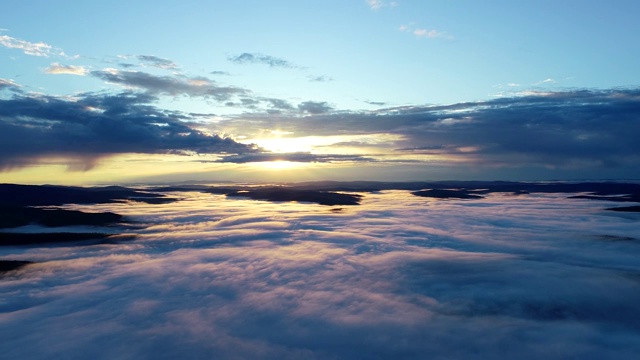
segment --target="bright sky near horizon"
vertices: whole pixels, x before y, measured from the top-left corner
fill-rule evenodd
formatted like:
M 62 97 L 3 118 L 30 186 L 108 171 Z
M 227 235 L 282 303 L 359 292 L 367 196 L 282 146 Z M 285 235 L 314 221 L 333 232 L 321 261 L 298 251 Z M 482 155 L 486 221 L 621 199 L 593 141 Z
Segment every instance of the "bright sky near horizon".
M 640 178 L 640 146 L 635 138 L 640 131 L 639 21 L 640 1 L 411 1 L 407 0 L 293 1 L 10 1 L 4 0 L 0 17 L 0 177 L 3 182 L 93 183 L 98 182 L 206 180 L 273 181 L 371 179 L 387 180 Z

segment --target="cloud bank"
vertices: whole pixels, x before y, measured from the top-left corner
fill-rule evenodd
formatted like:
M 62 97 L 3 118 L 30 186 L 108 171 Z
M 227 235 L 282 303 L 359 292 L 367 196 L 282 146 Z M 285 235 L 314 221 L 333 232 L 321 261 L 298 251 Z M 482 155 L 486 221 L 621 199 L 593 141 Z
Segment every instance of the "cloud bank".
M 252 117 L 250 122 L 230 120 L 225 125 L 244 134 L 250 134 L 264 128 L 285 128 L 299 136 L 329 136 L 337 134 L 397 134 L 394 141 L 383 145 L 398 150 L 387 154 L 388 159 L 407 157 L 429 161 L 436 158 L 453 163 L 467 163 L 476 166 L 501 167 L 526 167 L 611 169 L 626 168 L 631 176 L 640 176 L 640 145 L 635 136 L 640 132 L 640 91 L 636 89 L 617 89 L 612 90 L 580 90 L 560 92 L 533 93 L 481 102 L 471 102 L 437 106 L 408 106 L 382 109 L 368 112 L 341 111 L 325 113 L 330 108 L 324 103 L 301 103 L 298 108 L 310 114 L 303 118 L 280 116 Z
M 11 331 L 0 332 L 0 352 L 11 358 L 172 358 L 189 356 L 195 358 L 329 359 L 396 358 L 475 358 L 564 359 L 569 358 L 634 359 L 640 349 L 640 302 L 637 220 L 603 213 L 606 202 L 563 198 L 562 194 L 492 195 L 480 200 L 429 200 L 398 190 L 365 195 L 361 207 L 329 208 L 320 205 L 231 200 L 215 194 L 179 193 L 182 201 L 168 205 L 116 204 L 71 208 L 118 212 L 145 226 L 133 242 L 70 248 L 65 246 L 24 250 L 3 248 L 3 257 L 40 262 L 0 278 L 0 326 Z
M 74 98 L 63 98 L 51 96 L 17 94 L 8 99 L 0 99 L 0 154 L 0 168 L 19 167 L 37 162 L 43 158 L 57 156 L 80 159 L 85 169 L 91 168 L 100 157 L 125 153 L 241 153 L 255 151 L 254 146 L 241 144 L 229 138 L 209 134 L 191 127 L 185 123 L 191 118 L 183 113 L 161 110 L 150 104 L 158 99 L 149 94 L 130 92 L 117 94 L 86 93 Z

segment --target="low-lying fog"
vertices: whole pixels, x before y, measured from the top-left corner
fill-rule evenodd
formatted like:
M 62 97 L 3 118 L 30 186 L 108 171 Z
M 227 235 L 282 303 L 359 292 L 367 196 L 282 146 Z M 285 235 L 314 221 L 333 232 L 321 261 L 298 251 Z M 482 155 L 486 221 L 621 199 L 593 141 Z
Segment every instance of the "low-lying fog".
M 640 220 L 636 214 L 623 214 L 602 210 L 617 203 L 567 198 L 566 194 L 511 195 L 495 193 L 479 200 L 439 200 L 417 197 L 404 190 L 366 194 L 359 206 L 325 206 L 314 204 L 274 203 L 192 192 L 172 194 L 183 199 L 175 203 L 150 205 L 141 203 L 65 206 L 76 210 L 117 212 L 135 224 L 123 230 L 139 237 L 119 243 L 79 246 L 1 247 L 0 258 L 38 262 L 0 276 L 0 352 L 4 358 L 113 359 L 309 359 L 492 358 L 547 359 L 586 358 L 634 359 L 640 352 Z

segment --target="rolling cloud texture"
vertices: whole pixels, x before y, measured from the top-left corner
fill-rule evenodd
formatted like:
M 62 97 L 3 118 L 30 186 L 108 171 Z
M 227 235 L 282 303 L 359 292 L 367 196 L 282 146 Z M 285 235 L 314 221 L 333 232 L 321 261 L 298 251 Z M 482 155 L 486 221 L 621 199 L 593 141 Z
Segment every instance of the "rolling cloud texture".
M 640 349 L 637 218 L 603 213 L 602 209 L 616 203 L 566 198 L 563 194 L 508 195 L 497 193 L 480 200 L 433 200 L 417 197 L 404 190 L 365 194 L 362 205 L 340 209 L 311 204 L 257 202 L 201 193 L 178 193 L 184 200 L 166 205 L 129 204 L 77 205 L 70 208 L 121 213 L 145 228 L 127 229 L 139 235 L 136 241 L 78 247 L 56 246 L 21 250 L 0 248 L 5 257 L 39 262 L 5 275 L 0 283 L 0 327 L 12 330 L 0 332 L 0 352 L 11 358 L 63 357 L 68 358 L 171 358 L 189 356 L 200 358 L 324 359 L 401 358 L 481 358 L 561 359 L 582 357 L 633 359 Z
M 16 82 L 3 79 L 0 85 L 10 96 L 0 100 L 1 167 L 23 166 L 45 156 L 60 155 L 86 159 L 120 153 L 174 153 L 189 152 L 241 154 L 225 158 L 224 162 L 244 162 L 250 158 L 256 161 L 271 161 L 273 155 L 255 156 L 257 148 L 194 129 L 190 123 L 193 115 L 157 108 L 158 95 L 205 97 L 223 104 L 254 109 L 254 113 L 240 116 L 230 116 L 218 123 L 226 132 L 251 138 L 265 129 L 278 129 L 300 136 L 392 134 L 395 140 L 374 144 L 360 143 L 380 148 L 383 154 L 342 154 L 344 161 L 369 159 L 379 162 L 432 162 L 434 157 L 455 163 L 467 163 L 477 167 L 509 167 L 588 168 L 597 170 L 626 169 L 626 176 L 638 176 L 640 165 L 640 144 L 635 137 L 640 131 L 640 91 L 636 89 L 618 90 L 586 90 L 530 94 L 481 102 L 472 102 L 438 106 L 410 106 L 380 109 L 375 111 L 338 111 L 325 102 L 305 101 L 295 106 L 285 100 L 258 96 L 245 89 L 220 85 L 208 78 L 177 75 L 161 76 L 138 71 L 106 70 L 89 72 L 91 76 L 133 89 L 116 94 L 86 93 L 71 98 L 25 93 Z M 315 162 L 323 156 L 289 154 L 291 160 Z M 172 65 L 168 60 L 148 56 L 141 59 L 159 66 Z M 59 66 L 58 71 L 78 70 Z M 338 156 L 331 161 L 341 161 Z

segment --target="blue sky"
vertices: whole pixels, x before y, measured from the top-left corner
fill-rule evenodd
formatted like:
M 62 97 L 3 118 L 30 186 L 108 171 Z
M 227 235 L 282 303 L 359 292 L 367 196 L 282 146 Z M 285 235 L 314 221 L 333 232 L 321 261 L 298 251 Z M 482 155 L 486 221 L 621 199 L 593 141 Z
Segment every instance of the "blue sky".
M 8 180 L 37 181 L 35 173 L 48 166 L 63 182 L 72 177 L 87 182 L 121 173 L 122 157 L 135 157 L 135 162 L 170 162 L 165 173 L 199 173 L 202 178 L 219 177 L 219 172 L 238 174 L 233 179 L 268 177 L 275 179 L 352 178 L 349 172 L 380 178 L 391 166 L 401 179 L 458 178 L 470 165 L 476 170 L 470 177 L 546 178 L 595 177 L 637 177 L 637 158 L 619 156 L 637 150 L 632 145 L 614 150 L 602 144 L 629 144 L 631 139 L 617 138 L 638 127 L 636 92 L 640 79 L 637 63 L 640 47 L 636 38 L 640 28 L 635 16 L 640 10 L 638 1 L 595 2 L 591 1 L 352 1 L 166 1 L 148 2 L 7 1 L 0 17 L 0 94 L 5 111 L 3 121 L 30 143 L 36 139 L 23 132 L 26 118 L 35 119 L 34 113 L 18 113 L 16 103 L 41 96 L 97 102 L 97 96 L 149 95 L 135 106 L 161 113 L 203 135 L 219 135 L 252 147 L 252 151 L 271 154 L 251 163 L 273 162 L 273 151 L 312 154 L 303 161 L 288 161 L 292 156 L 284 154 L 279 164 L 317 165 L 317 175 L 294 176 L 296 166 L 284 167 L 251 167 L 245 163 L 232 165 L 219 154 L 239 154 L 237 147 L 225 152 L 201 152 L 202 146 L 164 146 L 142 149 L 114 144 L 90 151 L 50 145 L 63 138 L 63 133 L 38 133 L 41 149 L 18 154 L 13 147 L 0 149 L 6 156 L 0 163 Z M 569 156 L 561 162 L 550 162 L 534 147 L 490 160 L 480 149 L 506 149 L 505 143 L 489 138 L 482 142 L 463 140 L 478 132 L 474 116 L 481 101 L 506 111 L 496 101 L 538 100 L 544 96 L 568 100 L 567 104 L 593 106 L 624 97 L 625 103 L 609 104 L 626 110 L 623 123 L 596 143 L 566 150 L 566 155 L 582 151 L 588 158 Z M 419 109 L 430 119 L 443 112 L 431 107 L 448 106 L 458 108 L 464 103 L 472 125 L 460 129 L 445 143 L 423 138 L 418 144 L 406 128 L 373 126 L 381 117 Z M 577 114 L 610 112 L 603 108 L 582 107 L 555 119 L 553 125 L 571 138 L 592 139 L 596 120 L 569 123 Z M 439 156 L 403 152 L 398 149 L 445 148 Z M 37 119 L 65 125 L 64 118 L 49 119 L 39 112 Z M 200 157 L 165 158 L 187 151 Z M 139 176 L 164 177 L 165 172 L 157 171 Z M 532 118 L 528 112 L 512 116 L 524 120 Z M 330 153 L 347 159 L 318 157 Z M 579 94 L 590 91 L 589 101 Z M 61 112 L 58 108 L 46 110 L 53 114 Z M 523 131 L 513 137 L 531 135 Z M 324 125 L 335 132 L 321 131 Z M 68 169 L 83 170 L 71 175 Z

